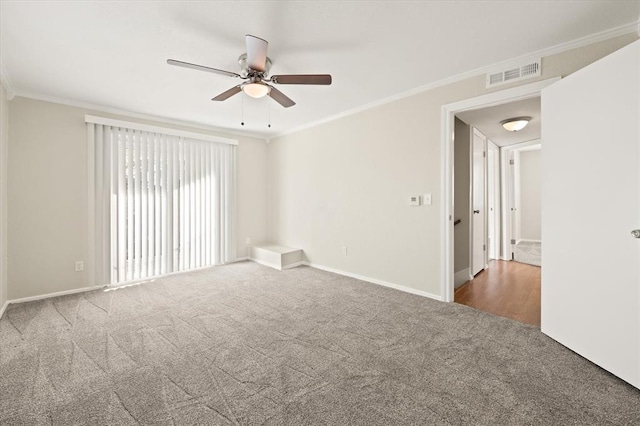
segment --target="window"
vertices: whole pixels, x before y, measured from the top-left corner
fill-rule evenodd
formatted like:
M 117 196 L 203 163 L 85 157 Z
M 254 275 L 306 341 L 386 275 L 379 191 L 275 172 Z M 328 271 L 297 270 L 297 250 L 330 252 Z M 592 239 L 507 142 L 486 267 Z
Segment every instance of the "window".
M 95 284 L 121 284 L 179 271 L 184 271 L 228 262 L 235 259 L 234 216 L 235 163 L 236 146 L 227 140 L 165 129 L 150 129 L 144 126 L 87 116 L 93 163 L 93 204 Z

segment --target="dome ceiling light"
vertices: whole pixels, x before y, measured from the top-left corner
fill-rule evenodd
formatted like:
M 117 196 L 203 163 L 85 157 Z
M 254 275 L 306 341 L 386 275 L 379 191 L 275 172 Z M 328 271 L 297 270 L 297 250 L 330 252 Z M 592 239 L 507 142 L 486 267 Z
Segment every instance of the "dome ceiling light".
M 500 122 L 504 129 L 511 132 L 515 132 L 521 130 L 526 127 L 531 119 L 531 117 L 514 117 L 516 118 L 511 118 L 504 120 Z

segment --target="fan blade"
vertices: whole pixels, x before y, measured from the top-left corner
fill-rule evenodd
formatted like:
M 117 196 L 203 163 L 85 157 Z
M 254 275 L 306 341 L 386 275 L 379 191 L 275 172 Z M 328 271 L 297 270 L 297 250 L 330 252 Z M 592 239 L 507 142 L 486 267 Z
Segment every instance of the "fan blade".
M 247 61 L 248 67 L 256 71 L 264 72 L 266 63 L 268 46 L 268 42 L 260 38 L 247 34 L 246 37 Z
M 279 75 L 270 77 L 272 82 L 279 84 L 296 84 L 319 85 L 332 85 L 332 76 L 328 74 L 309 74 L 305 75 L 299 74 L 301 75 Z
M 271 85 L 270 88 L 269 96 L 284 107 L 287 108 L 292 106 L 295 105 L 295 102 L 289 98 L 280 91 Z
M 242 77 L 236 73 L 218 69 L 213 68 L 195 64 L 185 62 L 171 59 L 168 59 L 167 62 L 170 65 L 178 66 L 197 70 L 210 72 L 227 76 L 234 77 Z
M 240 92 L 241 91 L 241 87 L 242 86 L 238 85 L 224 92 L 213 98 L 211 99 L 214 101 L 223 101 L 236 94 Z

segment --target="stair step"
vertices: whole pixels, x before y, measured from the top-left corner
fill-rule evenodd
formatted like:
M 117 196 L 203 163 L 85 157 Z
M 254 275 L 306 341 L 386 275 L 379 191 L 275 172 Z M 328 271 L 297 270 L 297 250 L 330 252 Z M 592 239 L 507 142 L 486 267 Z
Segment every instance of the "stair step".
M 254 262 L 280 270 L 292 268 L 301 265 L 303 262 L 303 250 L 301 249 L 272 244 L 256 246 L 250 247 L 250 254 L 249 258 Z

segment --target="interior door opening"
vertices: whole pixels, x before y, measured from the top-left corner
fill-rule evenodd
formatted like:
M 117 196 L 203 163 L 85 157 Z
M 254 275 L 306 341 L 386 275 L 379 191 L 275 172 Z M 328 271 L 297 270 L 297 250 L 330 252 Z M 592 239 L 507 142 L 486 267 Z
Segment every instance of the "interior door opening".
M 541 231 L 540 220 L 540 128 L 540 97 L 534 97 L 527 100 L 472 110 L 456 115 L 454 139 L 454 237 L 455 301 L 492 313 L 540 326 Z M 508 132 L 501 127 L 500 121 L 515 115 L 530 117 L 530 128 L 521 132 Z

